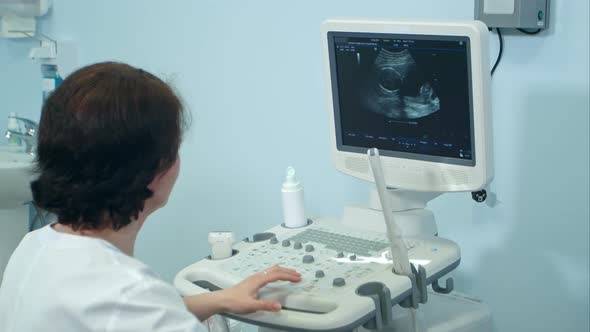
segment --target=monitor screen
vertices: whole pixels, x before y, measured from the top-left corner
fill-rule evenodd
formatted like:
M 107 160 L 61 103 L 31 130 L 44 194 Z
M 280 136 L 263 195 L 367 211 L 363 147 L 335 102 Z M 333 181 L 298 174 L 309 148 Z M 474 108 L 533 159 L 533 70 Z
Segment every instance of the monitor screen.
M 365 153 L 368 148 L 376 147 L 385 156 L 471 166 L 475 166 L 473 122 L 473 111 L 471 87 L 470 40 L 464 36 L 442 36 L 339 32 L 328 32 L 328 44 L 334 108 L 337 148 L 341 151 Z

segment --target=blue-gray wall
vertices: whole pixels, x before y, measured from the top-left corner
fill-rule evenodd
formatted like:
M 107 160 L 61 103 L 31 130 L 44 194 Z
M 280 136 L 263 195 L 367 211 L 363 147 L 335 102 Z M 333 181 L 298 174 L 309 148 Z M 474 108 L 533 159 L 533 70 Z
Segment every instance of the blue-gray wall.
M 156 213 L 148 222 L 138 242 L 138 256 L 169 281 L 179 269 L 207 254 L 207 231 L 231 228 L 242 237 L 280 222 L 280 186 L 285 166 L 295 165 L 305 185 L 307 210 L 313 215 L 339 215 L 344 204 L 365 201 L 368 184 L 337 173 L 331 164 L 319 25 L 329 17 L 473 18 L 473 0 L 362 1 L 336 0 L 322 1 L 178 1 L 56 0 L 53 10 L 41 23 L 41 30 L 54 38 L 75 40 L 79 43 L 80 65 L 107 60 L 129 62 L 173 80 L 193 114 L 193 126 L 182 148 L 182 172 L 168 207 Z M 480 298 L 492 306 L 497 331 L 589 331 L 589 5 L 587 0 L 552 1 L 551 29 L 534 37 L 506 32 L 504 57 L 493 79 L 493 107 L 496 173 L 492 188 L 500 202 L 494 207 L 474 203 L 467 194 L 447 194 L 432 202 L 441 234 L 458 242 L 462 248 L 463 263 L 455 274 L 458 289 Z M 38 67 L 26 58 L 33 41 L 0 40 L 0 119 L 4 119 L 11 110 L 38 120 L 40 105 L 40 76 Z M 490 40 L 493 61 L 498 47 L 495 34 Z M 5 121 L 0 120 L 0 129 L 5 129 Z

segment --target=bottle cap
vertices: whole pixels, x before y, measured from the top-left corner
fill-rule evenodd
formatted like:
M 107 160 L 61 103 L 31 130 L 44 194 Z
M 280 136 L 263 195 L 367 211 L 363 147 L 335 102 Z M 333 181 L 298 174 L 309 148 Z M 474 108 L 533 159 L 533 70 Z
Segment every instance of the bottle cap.
M 293 167 L 289 166 L 286 170 L 286 176 L 285 180 L 283 184 L 283 189 L 297 189 L 301 187 L 300 181 L 297 179 L 295 170 Z

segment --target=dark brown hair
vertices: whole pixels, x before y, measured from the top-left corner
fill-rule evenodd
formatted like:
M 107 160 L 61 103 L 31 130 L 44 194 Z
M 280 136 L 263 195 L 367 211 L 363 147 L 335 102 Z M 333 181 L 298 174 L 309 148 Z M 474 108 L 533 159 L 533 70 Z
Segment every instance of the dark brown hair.
M 157 174 L 171 167 L 176 160 L 185 124 L 184 112 L 180 99 L 166 83 L 148 72 L 120 63 L 107 62 L 90 65 L 73 73 L 48 97 L 43 106 L 39 130 L 39 139 L 37 151 L 37 166 L 38 178 L 31 183 L 34 204 L 57 215 L 59 223 L 69 225 L 76 229 L 98 229 L 104 227 L 111 227 L 116 230 L 127 225 L 143 210 L 145 200 L 154 194 L 147 187 Z M 105 217 L 113 223 L 104 225 Z

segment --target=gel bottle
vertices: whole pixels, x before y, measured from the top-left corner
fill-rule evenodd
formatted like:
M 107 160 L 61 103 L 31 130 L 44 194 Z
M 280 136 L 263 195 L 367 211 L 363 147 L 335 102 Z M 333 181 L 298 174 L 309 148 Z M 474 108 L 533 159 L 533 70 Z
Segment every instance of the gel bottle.
M 307 220 L 304 209 L 304 203 L 303 186 L 297 178 L 293 167 L 289 166 L 286 171 L 286 177 L 282 187 L 282 194 L 283 216 L 285 228 L 297 228 L 307 225 Z

